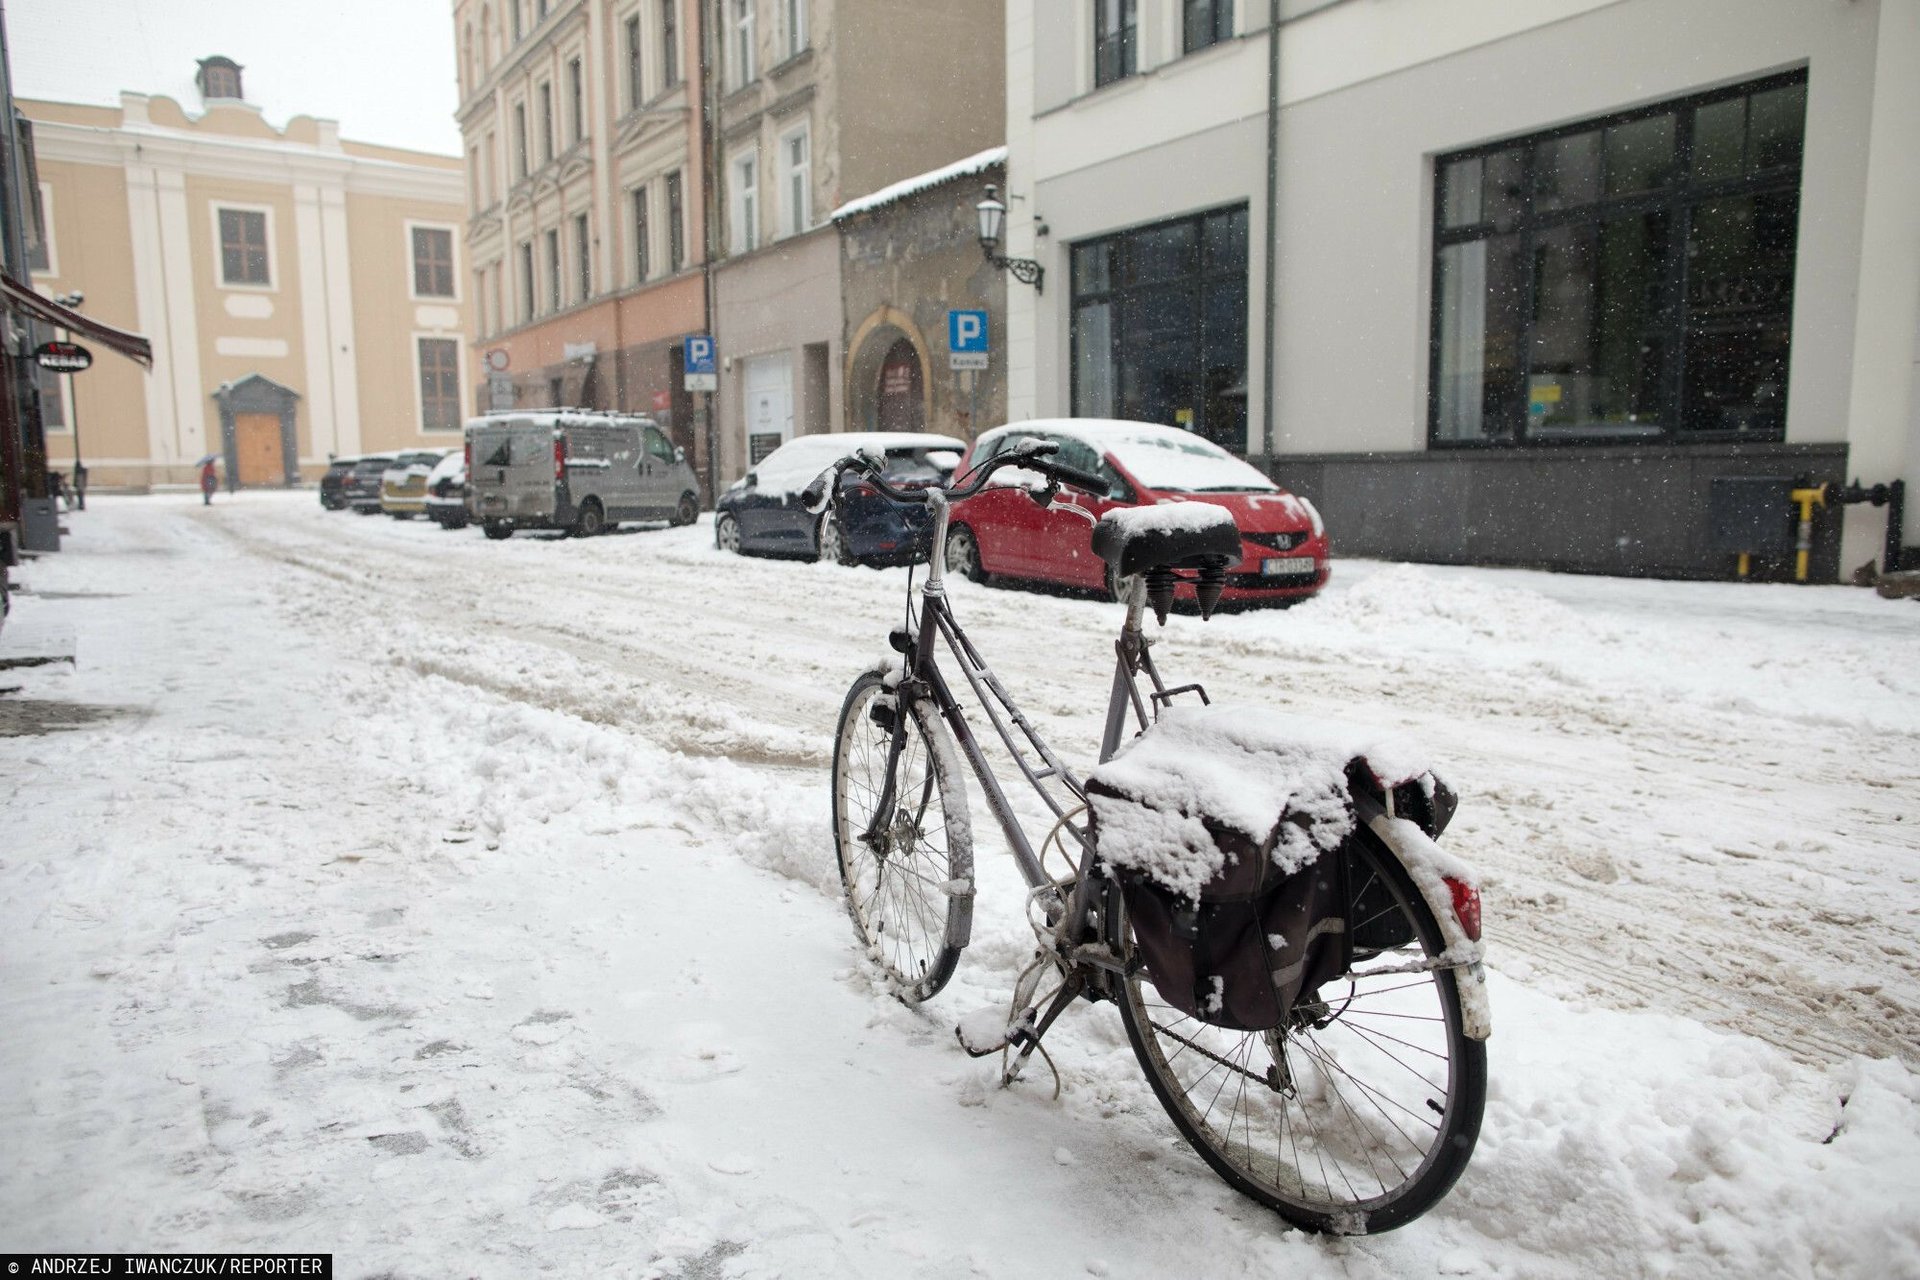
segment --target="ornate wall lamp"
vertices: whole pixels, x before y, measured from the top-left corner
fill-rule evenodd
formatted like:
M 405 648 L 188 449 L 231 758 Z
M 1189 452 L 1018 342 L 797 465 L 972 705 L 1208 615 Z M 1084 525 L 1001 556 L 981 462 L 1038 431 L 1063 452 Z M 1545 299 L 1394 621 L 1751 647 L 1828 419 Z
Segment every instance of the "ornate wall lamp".
M 1007 271 L 1022 283 L 1032 285 L 1038 293 L 1043 292 L 1044 267 L 1036 260 L 1001 256 L 997 251 L 1002 236 L 1007 206 L 997 198 L 997 188 L 989 183 L 986 187 L 987 197 L 976 205 L 979 221 L 979 238 L 984 257 L 995 266 Z

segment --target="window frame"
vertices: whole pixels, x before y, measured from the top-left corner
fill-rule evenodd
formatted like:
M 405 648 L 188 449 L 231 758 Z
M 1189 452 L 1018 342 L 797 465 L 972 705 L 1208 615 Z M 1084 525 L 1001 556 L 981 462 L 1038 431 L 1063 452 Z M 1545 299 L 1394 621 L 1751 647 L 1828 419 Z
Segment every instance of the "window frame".
M 1093 58 L 1093 86 L 1096 90 L 1133 77 L 1139 73 L 1139 0 L 1092 0 L 1093 8 L 1092 36 Z M 1102 65 L 1102 46 L 1110 41 L 1117 41 L 1119 68 L 1103 78 Z M 1118 23 L 1117 30 L 1103 34 L 1105 17 L 1113 12 Z
M 570 146 L 579 144 L 587 139 L 586 90 L 583 54 L 576 53 L 567 62 L 569 122 L 572 130 Z
M 1235 21 L 1234 0 L 1181 0 L 1179 16 L 1183 57 L 1228 42 L 1233 38 Z M 1193 9 L 1200 4 L 1211 5 L 1211 29 L 1202 40 L 1194 42 L 1192 26 Z
M 782 237 L 798 235 L 812 229 L 811 150 L 811 135 L 810 120 L 803 120 L 777 138 L 780 171 L 781 209 L 780 224 Z M 797 166 L 790 159 L 791 143 L 797 139 L 803 144 L 804 156 Z M 793 199 L 796 175 L 799 179 L 800 202 L 796 204 Z
M 576 256 L 576 285 L 579 291 L 577 301 L 583 303 L 594 297 L 593 280 L 593 262 L 590 215 L 583 212 L 574 216 L 573 222 Z
M 733 74 L 729 89 L 736 90 L 751 84 L 757 77 L 756 16 L 757 0 L 722 0 L 733 10 L 724 26 L 728 30 L 729 68 Z
M 545 230 L 543 234 L 543 244 L 545 251 L 547 315 L 555 314 L 564 309 L 562 262 L 562 252 L 560 244 L 560 228 L 554 227 Z
M 456 227 L 452 224 L 412 220 L 408 219 L 403 224 L 407 240 L 409 299 L 418 302 L 459 302 L 459 248 Z M 417 234 L 423 232 L 444 232 L 447 236 L 448 255 L 445 264 L 447 287 L 447 293 L 423 293 L 418 289 L 421 260 L 418 254 Z
M 278 275 L 274 252 L 275 236 L 274 206 L 218 199 L 208 202 L 212 212 L 212 233 L 215 255 L 216 283 L 219 288 L 236 291 L 268 293 L 278 292 Z M 225 212 L 262 215 L 264 240 L 263 250 L 265 281 L 229 280 L 226 274 L 226 245 L 220 215 Z
M 418 430 L 422 435 L 441 435 L 459 432 L 463 429 L 461 388 L 465 385 L 464 368 L 465 357 L 464 342 L 457 336 L 436 329 L 411 333 Z M 445 426 L 432 425 L 428 411 L 426 347 L 427 343 L 442 344 L 451 351 L 451 368 L 444 371 L 451 379 L 451 395 L 444 398 L 448 411 Z
M 531 175 L 531 144 L 527 114 L 527 103 L 522 99 L 513 104 L 514 137 L 516 171 L 519 179 L 523 180 Z
M 629 224 L 633 232 L 633 284 L 644 284 L 652 274 L 651 235 L 651 183 L 642 183 L 631 189 Z
M 535 259 L 534 242 L 530 239 L 519 242 L 520 258 L 520 284 L 522 288 L 521 306 L 517 309 L 520 315 L 520 324 L 532 323 L 537 317 L 538 286 Z
M 550 80 L 542 80 L 535 86 L 540 108 L 541 167 L 552 164 L 557 154 L 557 141 L 555 135 L 555 122 L 552 84 Z
M 788 60 L 799 56 L 808 49 L 809 27 L 808 0 L 781 0 L 781 11 L 783 31 L 785 38 L 785 56 Z
M 1684 426 L 1689 306 L 1685 294 L 1685 256 L 1694 212 L 1716 201 L 1792 193 L 1798 202 L 1804 192 L 1805 137 L 1803 116 L 1800 160 L 1796 166 L 1743 171 L 1733 178 L 1699 180 L 1692 177 L 1695 115 L 1701 108 L 1810 82 L 1804 66 L 1734 84 L 1438 154 L 1431 160 L 1426 445 L 1431 451 L 1626 446 L 1723 445 L 1730 442 L 1779 443 L 1787 438 L 1784 403 L 1779 428 L 1708 430 Z M 1658 380 L 1658 411 L 1652 429 L 1535 433 L 1529 421 L 1530 394 L 1521 405 L 1518 421 L 1497 433 L 1488 430 L 1483 412 L 1480 436 L 1465 440 L 1441 435 L 1444 293 L 1440 281 L 1441 254 L 1457 246 L 1517 235 L 1526 272 L 1521 284 L 1527 314 L 1515 343 L 1521 389 L 1531 380 L 1533 339 L 1538 323 L 1540 272 L 1537 257 L 1540 238 L 1558 231 L 1595 228 L 1661 212 L 1670 214 L 1668 258 L 1659 266 L 1669 314 L 1660 320 L 1659 335 L 1672 340 Z M 1593 133 L 1604 139 L 1607 130 L 1665 116 L 1673 118 L 1673 174 L 1662 186 L 1623 194 L 1598 196 L 1547 210 L 1534 209 L 1537 150 L 1543 143 Z M 1500 221 L 1488 217 L 1456 227 L 1446 227 L 1446 178 L 1449 165 L 1515 150 L 1521 151 L 1522 213 Z M 1790 290 L 1797 288 L 1800 244 L 1796 229 Z M 1792 299 L 1788 300 L 1787 382 L 1790 387 Z
M 644 56 L 641 12 L 637 9 L 625 15 L 623 23 L 624 40 L 626 45 L 626 73 L 627 111 L 631 112 L 639 110 L 646 100 L 644 77 Z
M 728 156 L 728 172 L 729 248 L 734 255 L 752 253 L 760 247 L 759 234 L 760 228 L 759 185 L 760 169 L 758 147 L 756 143 Z M 741 181 L 744 171 L 747 181 Z
M 42 233 L 39 245 L 41 261 L 37 265 L 30 250 L 26 268 L 30 277 L 35 275 L 57 280 L 60 276 L 55 230 L 54 195 L 51 183 L 43 181 L 38 184 Z
M 682 170 L 675 170 L 665 177 L 666 214 L 668 239 L 668 274 L 676 274 L 685 267 L 687 243 L 686 230 L 684 222 L 685 212 L 684 179 Z
M 659 23 L 661 35 L 661 92 L 676 87 L 681 83 L 680 52 L 678 41 L 679 22 L 677 8 L 678 0 L 659 0 Z

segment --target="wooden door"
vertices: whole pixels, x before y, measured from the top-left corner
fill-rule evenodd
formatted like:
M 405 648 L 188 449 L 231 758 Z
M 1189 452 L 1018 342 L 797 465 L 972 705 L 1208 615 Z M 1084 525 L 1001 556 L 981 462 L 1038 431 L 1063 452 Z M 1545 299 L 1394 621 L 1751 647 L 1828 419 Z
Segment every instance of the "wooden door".
M 279 414 L 242 413 L 235 415 L 236 448 L 238 467 L 238 482 L 242 485 L 281 485 L 286 481 Z

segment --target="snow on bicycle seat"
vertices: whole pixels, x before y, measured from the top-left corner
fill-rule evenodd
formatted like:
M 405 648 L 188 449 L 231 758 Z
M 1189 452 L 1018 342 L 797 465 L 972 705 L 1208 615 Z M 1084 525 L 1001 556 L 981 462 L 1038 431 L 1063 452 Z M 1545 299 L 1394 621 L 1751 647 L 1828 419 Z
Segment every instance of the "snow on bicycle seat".
M 1222 567 L 1242 559 L 1241 537 L 1230 511 L 1214 503 L 1195 501 L 1110 510 L 1101 517 L 1092 534 L 1092 550 L 1125 578 L 1155 567 L 1183 568 Z

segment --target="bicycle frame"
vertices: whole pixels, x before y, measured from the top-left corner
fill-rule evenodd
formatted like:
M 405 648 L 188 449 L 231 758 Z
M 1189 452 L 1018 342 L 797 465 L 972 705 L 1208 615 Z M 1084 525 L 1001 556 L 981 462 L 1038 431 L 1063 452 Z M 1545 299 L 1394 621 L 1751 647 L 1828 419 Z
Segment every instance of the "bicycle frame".
M 1086 799 L 1085 785 L 1060 759 L 1019 708 L 952 614 L 944 583 L 944 548 L 951 508 L 944 492 L 930 489 L 927 500 L 934 513 L 928 579 L 922 587 L 918 628 L 906 657 L 906 673 L 896 694 L 900 700 L 929 697 L 941 714 L 972 771 L 1030 889 L 1037 890 L 1054 886 L 937 662 L 938 641 L 944 643 L 1016 765 L 1062 826 L 1081 846 L 1075 898 L 1085 895 L 1093 866 L 1093 845 L 1086 827 L 1073 823 L 1068 814 Z M 1143 730 L 1152 718 L 1136 684 L 1140 672 L 1148 675 L 1155 709 L 1180 692 L 1199 689 L 1196 684 L 1168 691 L 1153 664 L 1142 625 L 1146 601 L 1143 584 L 1131 579 L 1126 619 L 1119 639 L 1100 758 L 1103 763 L 1119 749 L 1130 718 Z M 905 739 L 903 721 L 896 720 L 875 824 L 894 808 L 894 768 Z M 1073 796 L 1073 804 L 1065 804 L 1044 784 L 1057 778 Z M 1022 739 L 1039 760 L 1037 766 L 1023 753 Z M 1077 910 L 1064 913 L 1066 919 L 1085 920 L 1085 913 Z M 878 835 L 877 826 L 870 826 L 862 837 L 870 841 Z

